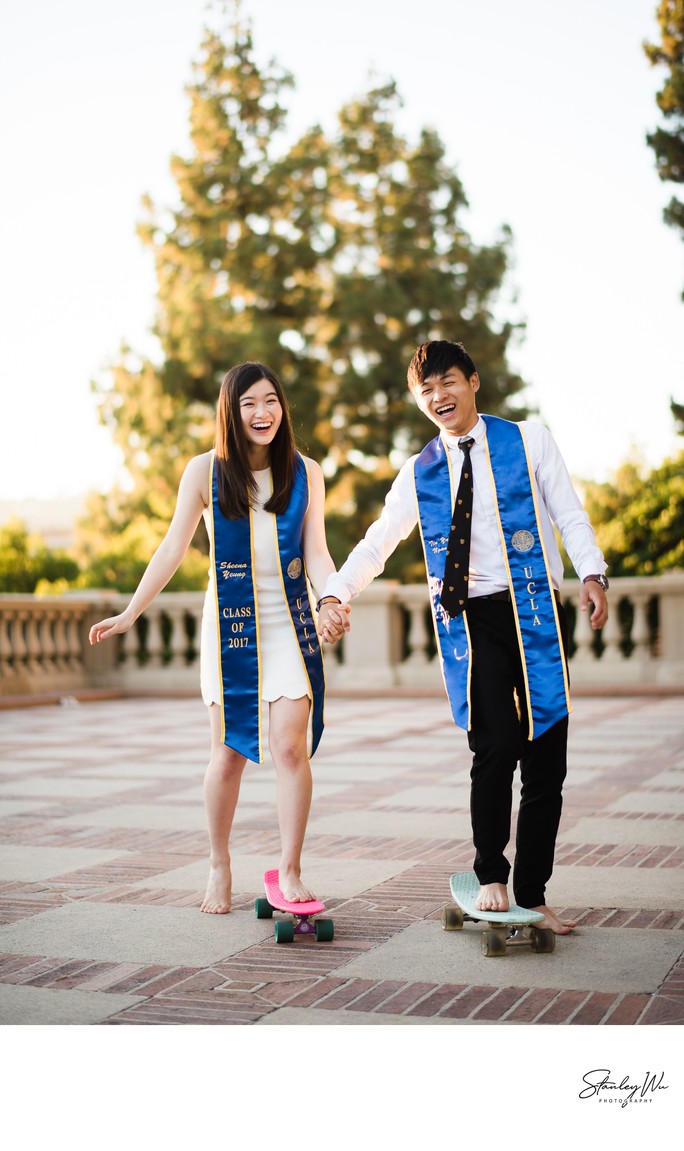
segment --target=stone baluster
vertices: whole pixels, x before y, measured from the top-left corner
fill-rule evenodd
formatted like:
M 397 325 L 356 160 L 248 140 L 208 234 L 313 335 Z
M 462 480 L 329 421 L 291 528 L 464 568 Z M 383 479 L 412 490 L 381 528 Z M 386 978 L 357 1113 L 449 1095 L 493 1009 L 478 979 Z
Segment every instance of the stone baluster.
M 41 645 L 38 627 L 38 617 L 34 611 L 27 611 L 24 617 L 26 621 L 25 632 L 26 652 L 25 669 L 29 675 L 41 674 L 44 669 L 41 659 Z
M 622 635 L 619 621 L 618 600 L 613 600 L 609 605 L 609 614 L 608 619 L 602 631 L 602 638 L 604 649 L 601 662 L 606 664 L 622 662 L 626 658 L 621 646 Z
M 183 668 L 186 662 L 187 640 L 185 625 L 185 611 L 183 607 L 165 605 L 165 613 L 171 621 L 170 649 L 171 653 L 170 668 Z
M 420 600 L 416 601 L 408 598 L 401 602 L 409 614 L 407 642 L 408 654 L 403 666 L 418 667 L 425 667 L 429 662 L 428 653 L 429 636 L 426 629 L 425 620 L 425 596 L 421 595 Z
M 631 597 L 634 608 L 634 616 L 631 634 L 631 639 L 634 646 L 633 657 L 643 660 L 651 659 L 650 632 L 648 620 L 648 613 L 649 595 L 636 593 Z
M 43 668 L 51 673 L 54 671 L 56 658 L 56 647 L 53 633 L 54 629 L 54 619 L 53 612 L 49 609 L 41 614 L 38 627 L 39 640 L 41 648 L 41 655 Z
M 582 664 L 593 663 L 596 659 L 592 648 L 594 633 L 591 625 L 589 611 L 581 611 L 579 604 L 579 595 L 567 597 L 576 609 L 576 613 L 574 633 L 575 652 L 572 663 Z
M 14 675 L 14 671 L 11 661 L 11 653 L 12 655 L 9 617 L 8 613 L 3 610 L 0 614 L 0 676 L 9 679 Z
M 16 674 L 24 676 L 28 652 L 25 638 L 24 625 L 28 615 L 27 611 L 18 610 L 10 616 L 10 637 L 13 664 Z
M 80 622 L 83 614 L 67 609 L 65 613 L 65 629 L 67 649 L 67 660 L 69 669 L 78 672 L 82 671 L 84 666 L 82 653 L 80 631 Z
M 147 625 L 146 650 L 148 658 L 146 666 L 150 668 L 159 668 L 163 666 L 163 656 L 162 613 L 161 608 L 155 603 L 149 607 L 145 613 L 145 618 Z
M 55 609 L 55 629 L 54 633 L 55 643 L 55 669 L 61 672 L 69 670 L 69 658 L 70 654 L 69 645 L 69 640 L 67 632 L 67 613 L 63 610 Z

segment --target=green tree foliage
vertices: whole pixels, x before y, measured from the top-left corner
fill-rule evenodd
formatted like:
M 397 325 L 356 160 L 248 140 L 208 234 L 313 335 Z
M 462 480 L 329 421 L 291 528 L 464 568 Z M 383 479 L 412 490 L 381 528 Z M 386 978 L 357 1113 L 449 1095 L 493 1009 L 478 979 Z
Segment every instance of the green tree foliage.
M 491 313 L 507 269 L 510 235 L 505 228 L 498 244 L 477 248 L 459 223 L 467 203 L 462 183 L 444 159 L 444 147 L 435 131 L 423 130 L 417 143 L 412 144 L 394 127 L 401 102 L 394 83 L 375 88 L 340 111 L 338 135 L 332 143 L 329 179 L 331 224 L 336 234 L 329 291 L 317 333 L 320 357 L 328 369 L 321 381 L 323 418 L 318 437 L 326 449 L 325 466 L 333 481 L 329 532 L 343 554 L 373 519 L 398 466 L 425 443 L 431 431 L 407 390 L 405 370 L 416 346 L 428 338 L 459 338 L 466 344 L 481 374 L 480 405 L 489 412 L 510 413 L 509 401 L 524 385 L 506 366 L 505 356 L 513 325 L 496 326 Z M 403 553 L 394 562 L 405 563 Z
M 394 126 L 400 103 L 393 83 L 378 86 L 340 111 L 338 132 L 327 135 L 316 125 L 292 144 L 285 143 L 286 112 L 282 100 L 293 79 L 274 63 L 262 68 L 256 60 L 250 31 L 237 18 L 227 33 L 207 29 L 190 91 L 190 155 L 171 159 L 179 200 L 172 213 L 159 211 L 148 199 L 140 237 L 155 259 L 158 306 L 153 330 L 159 345 L 158 362 L 123 348 L 106 387 L 99 387 L 102 418 L 123 450 L 133 491 L 115 493 L 105 517 L 111 531 L 139 516 L 168 523 L 181 470 L 189 456 L 212 446 L 215 403 L 222 375 L 234 362 L 259 358 L 277 369 L 286 388 L 300 445 L 321 462 L 326 472 L 333 555 L 340 561 L 373 517 L 398 466 L 430 433 L 406 391 L 406 368 L 415 346 L 427 338 L 460 338 L 466 343 L 483 376 L 482 407 L 497 414 L 526 414 L 518 396 L 524 382 L 506 367 L 506 351 L 515 326 L 495 321 L 494 312 L 509 265 L 510 236 L 506 229 L 492 246 L 475 246 L 458 221 L 467 203 L 460 180 L 445 160 L 444 147 L 434 131 L 423 130 L 417 143 L 409 143 Z
M 41 536 L 36 533 L 29 533 L 21 520 L 11 518 L 0 530 L 0 593 L 33 593 L 38 585 L 44 581 L 54 584 L 74 581 L 78 577 L 79 569 L 77 562 L 62 550 L 48 548 Z
M 684 568 L 684 451 L 677 456 L 667 460 L 650 472 L 637 461 L 627 461 L 618 470 L 612 483 L 588 484 L 585 491 L 584 506 L 597 533 L 598 541 L 609 565 L 609 576 L 655 575 L 668 570 Z
M 656 97 L 658 106 L 663 115 L 665 124 L 646 137 L 655 154 L 657 171 L 662 181 L 684 185 L 684 0 L 660 0 L 657 14 L 661 37 L 661 44 L 644 43 L 644 50 L 652 65 L 667 69 L 666 79 Z M 674 195 L 663 212 L 666 223 L 679 230 L 684 239 L 684 202 Z M 679 430 L 684 434 L 684 406 L 671 401 L 671 409 Z
M 108 508 L 102 497 L 95 495 L 90 498 L 74 550 L 81 573 L 74 586 L 81 588 L 97 588 L 131 592 L 136 588 L 150 559 L 164 535 L 166 525 L 162 518 L 152 518 L 141 513 L 134 513 L 118 531 L 112 531 L 111 524 L 116 515 L 116 508 Z M 180 567 L 166 587 L 167 591 L 200 590 L 206 586 L 208 562 L 207 557 L 197 547 L 191 547 Z

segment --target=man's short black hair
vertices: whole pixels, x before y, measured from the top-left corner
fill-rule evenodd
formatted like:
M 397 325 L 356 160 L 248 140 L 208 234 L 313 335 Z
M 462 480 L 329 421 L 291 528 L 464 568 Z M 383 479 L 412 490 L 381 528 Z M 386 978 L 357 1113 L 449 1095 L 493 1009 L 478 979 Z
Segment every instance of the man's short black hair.
M 425 343 L 417 348 L 410 362 L 407 375 L 409 388 L 414 391 L 428 378 L 434 376 L 442 377 L 453 367 L 459 368 L 469 380 L 477 370 L 471 358 L 461 343 L 448 340 L 433 340 Z

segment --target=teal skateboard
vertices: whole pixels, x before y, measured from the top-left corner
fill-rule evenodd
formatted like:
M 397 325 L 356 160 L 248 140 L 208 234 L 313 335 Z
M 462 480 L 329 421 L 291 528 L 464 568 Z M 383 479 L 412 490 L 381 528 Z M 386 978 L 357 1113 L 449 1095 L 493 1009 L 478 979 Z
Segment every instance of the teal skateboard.
M 505 912 L 485 911 L 474 906 L 481 886 L 475 873 L 454 873 L 450 879 L 450 893 L 458 906 L 448 906 L 443 909 L 441 923 L 444 931 L 460 931 L 466 921 L 487 923 L 487 929 L 482 932 L 481 943 L 483 954 L 488 957 L 505 956 L 509 947 L 528 946 L 538 953 L 549 953 L 555 949 L 555 935 L 551 929 L 534 926 L 544 919 L 543 914 L 511 903 L 509 910 Z

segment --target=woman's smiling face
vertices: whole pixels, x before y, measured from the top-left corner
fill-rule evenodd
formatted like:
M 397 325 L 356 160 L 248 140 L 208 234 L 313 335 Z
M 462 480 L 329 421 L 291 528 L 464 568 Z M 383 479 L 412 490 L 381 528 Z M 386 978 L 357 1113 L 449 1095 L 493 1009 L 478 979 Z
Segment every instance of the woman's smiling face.
M 283 411 L 278 395 L 272 383 L 263 377 L 249 387 L 240 398 L 240 412 L 244 433 L 249 445 L 268 447 L 273 441 L 282 421 Z

